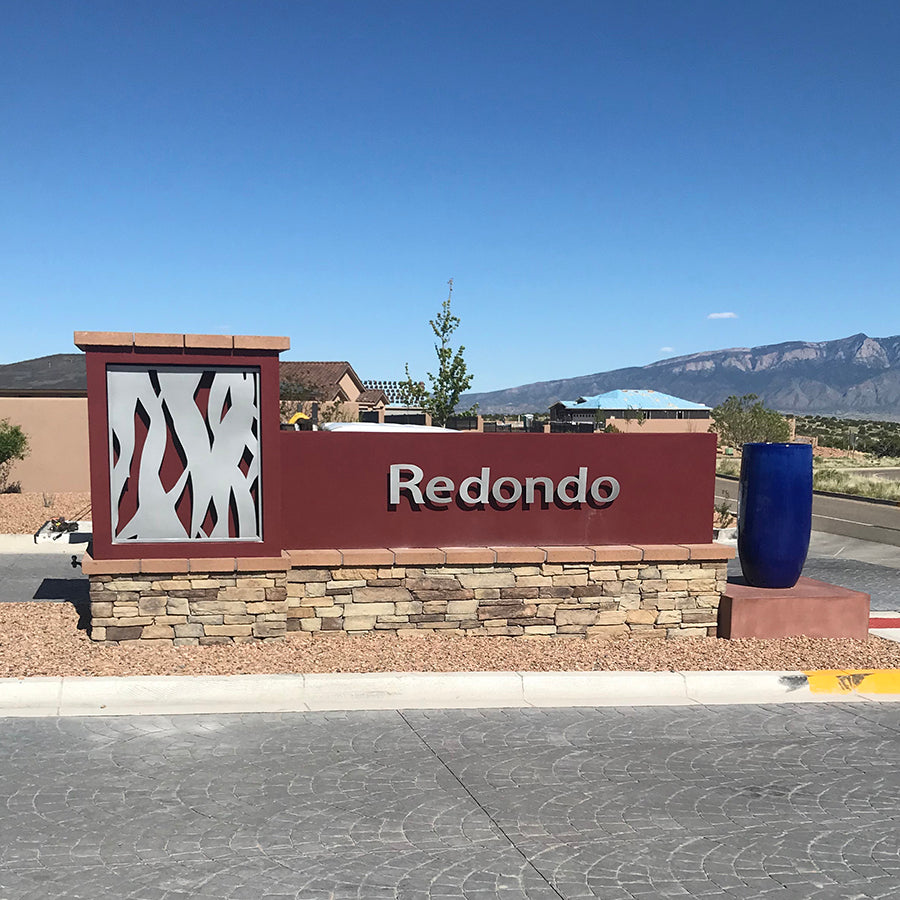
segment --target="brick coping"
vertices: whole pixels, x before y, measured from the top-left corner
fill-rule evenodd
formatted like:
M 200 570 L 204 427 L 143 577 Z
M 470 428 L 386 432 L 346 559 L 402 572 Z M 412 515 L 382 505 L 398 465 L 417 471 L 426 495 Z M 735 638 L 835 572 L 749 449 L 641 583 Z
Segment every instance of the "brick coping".
M 178 349 L 203 351 L 216 350 L 241 351 L 282 351 L 290 349 L 290 338 L 283 336 L 183 334 L 166 333 L 94 332 L 82 331 L 75 331 L 74 342 L 79 349 L 114 349 L 169 350 Z
M 172 574 L 202 574 L 207 575 L 252 572 L 288 571 L 291 567 L 289 555 L 283 551 L 280 557 L 249 557 L 149 559 L 139 558 L 108 560 L 95 560 L 86 550 L 82 559 L 82 572 L 88 576 L 101 575 Z
M 678 562 L 724 562 L 736 556 L 734 547 L 716 543 L 702 544 L 555 546 L 407 548 L 372 548 L 297 550 L 286 550 L 294 567 L 373 565 L 436 565 L 487 565 L 565 563 L 603 563 Z
M 406 548 L 369 548 L 311 549 L 283 551 L 281 557 L 240 557 L 189 559 L 142 559 L 94 560 L 86 550 L 82 562 L 83 571 L 86 575 L 224 573 L 258 571 L 286 571 L 294 567 L 363 566 L 417 566 L 570 563 L 602 564 L 655 562 L 723 562 L 735 557 L 735 547 L 716 543 L 700 544 L 561 546 Z

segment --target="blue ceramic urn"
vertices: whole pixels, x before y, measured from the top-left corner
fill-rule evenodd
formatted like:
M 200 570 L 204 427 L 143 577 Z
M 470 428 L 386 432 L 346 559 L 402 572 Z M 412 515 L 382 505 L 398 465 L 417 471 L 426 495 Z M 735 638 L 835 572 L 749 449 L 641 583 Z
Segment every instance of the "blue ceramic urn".
M 766 588 L 792 588 L 799 579 L 808 551 L 811 529 L 812 503 L 812 447 L 808 444 L 780 443 L 748 443 L 743 445 L 739 492 L 738 525 L 738 552 L 744 577 L 751 586 Z

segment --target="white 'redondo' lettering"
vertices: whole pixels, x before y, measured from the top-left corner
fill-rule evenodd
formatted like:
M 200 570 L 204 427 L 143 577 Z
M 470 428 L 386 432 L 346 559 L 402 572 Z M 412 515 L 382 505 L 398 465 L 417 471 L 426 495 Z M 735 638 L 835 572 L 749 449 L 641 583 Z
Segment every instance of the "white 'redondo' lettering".
M 448 505 L 454 502 L 454 493 L 464 505 L 473 506 L 494 502 L 499 505 L 514 505 L 524 498 L 525 505 L 533 505 L 540 493 L 540 502 L 550 502 L 556 499 L 560 504 L 571 505 L 586 503 L 589 497 L 596 504 L 609 504 L 620 495 L 620 483 L 613 476 L 602 476 L 589 480 L 588 467 L 579 467 L 578 474 L 562 477 L 556 485 L 548 476 L 528 476 L 522 481 L 512 476 L 499 476 L 492 480 L 490 467 L 482 467 L 480 475 L 466 477 L 457 488 L 453 480 L 445 476 L 435 476 L 426 482 L 423 490 L 421 485 L 425 475 L 422 468 L 413 463 L 390 465 L 388 498 L 391 505 L 399 505 L 403 493 L 413 505 Z

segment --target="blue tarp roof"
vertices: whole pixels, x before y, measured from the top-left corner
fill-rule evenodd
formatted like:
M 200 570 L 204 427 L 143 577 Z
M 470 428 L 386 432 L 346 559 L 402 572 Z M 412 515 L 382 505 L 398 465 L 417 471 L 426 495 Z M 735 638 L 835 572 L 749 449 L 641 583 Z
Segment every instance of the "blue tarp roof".
M 653 410 L 709 410 L 707 406 L 653 390 L 621 389 L 589 397 L 582 397 L 575 400 L 559 400 L 566 408 L 619 410 L 624 409 Z

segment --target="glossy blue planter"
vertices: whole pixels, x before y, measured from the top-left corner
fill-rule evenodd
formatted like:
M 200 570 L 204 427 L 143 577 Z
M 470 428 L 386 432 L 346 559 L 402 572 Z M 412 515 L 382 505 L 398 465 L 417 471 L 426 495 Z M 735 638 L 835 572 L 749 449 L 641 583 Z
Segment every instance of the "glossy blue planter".
M 799 578 L 808 552 L 811 528 L 812 500 L 812 446 L 805 444 L 777 443 L 748 443 L 743 446 L 739 493 L 738 534 L 738 552 L 743 573 L 748 585 L 764 588 L 788 588 L 794 586 Z

